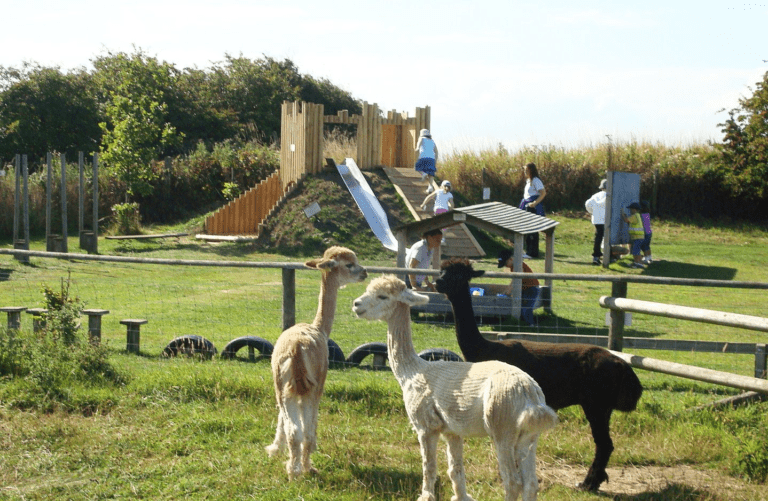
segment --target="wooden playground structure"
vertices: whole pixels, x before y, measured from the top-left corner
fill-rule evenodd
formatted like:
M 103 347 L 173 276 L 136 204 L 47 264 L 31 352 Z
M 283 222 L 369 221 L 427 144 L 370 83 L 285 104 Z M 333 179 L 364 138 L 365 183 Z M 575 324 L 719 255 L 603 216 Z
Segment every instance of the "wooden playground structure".
M 278 190 L 273 180 L 262 182 L 206 219 L 205 230 L 207 235 L 248 235 L 257 236 L 263 223 L 297 183 L 308 174 L 320 174 L 324 165 L 324 128 L 326 124 L 356 125 L 356 163 L 363 170 L 378 166 L 395 167 L 412 166 L 416 161 L 414 148 L 421 129 L 430 127 L 430 107 L 416 108 L 413 117 L 406 112 L 389 111 L 384 118 L 377 104 L 362 103 L 362 114 L 350 115 L 345 109 L 334 115 L 324 115 L 324 105 L 297 101 L 284 101 L 281 110 L 281 146 Z

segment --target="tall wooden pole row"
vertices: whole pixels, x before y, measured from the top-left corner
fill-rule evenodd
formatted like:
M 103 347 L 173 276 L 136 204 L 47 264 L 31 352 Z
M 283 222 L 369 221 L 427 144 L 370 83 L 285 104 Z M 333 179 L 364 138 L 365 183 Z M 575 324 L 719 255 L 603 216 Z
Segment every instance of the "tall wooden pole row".
M 51 153 L 47 153 L 46 159 L 47 167 L 46 202 L 46 251 L 52 251 L 50 242 L 51 236 L 51 223 L 52 185 L 52 158 Z
M 78 229 L 79 235 L 82 235 L 84 231 L 84 215 L 85 205 L 84 201 L 85 197 L 84 162 L 84 157 L 83 152 L 78 152 L 78 165 L 79 179 L 78 202 Z
M 66 158 L 64 153 L 60 153 L 61 184 L 60 190 L 61 202 L 61 215 L 62 231 L 61 235 L 62 241 L 62 248 L 58 251 L 66 253 L 68 252 L 68 241 L 67 218 L 67 208 L 66 185 Z
M 99 226 L 98 213 L 99 215 L 98 206 L 99 196 L 98 169 L 99 171 L 98 162 L 98 154 L 96 151 L 93 155 L 92 180 L 93 206 L 92 215 L 93 219 L 92 223 L 93 235 L 92 252 L 96 254 L 98 253 L 98 242 Z
M 21 158 L 19 154 L 15 154 L 15 194 L 14 203 L 13 226 L 13 242 L 15 244 L 19 236 L 20 202 L 21 201 L 20 194 L 21 172 Z

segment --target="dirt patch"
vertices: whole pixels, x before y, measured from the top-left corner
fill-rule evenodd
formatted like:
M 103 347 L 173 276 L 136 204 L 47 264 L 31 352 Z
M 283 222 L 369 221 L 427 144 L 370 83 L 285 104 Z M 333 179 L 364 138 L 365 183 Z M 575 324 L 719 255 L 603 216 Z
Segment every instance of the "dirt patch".
M 617 500 L 639 500 L 666 499 L 682 501 L 687 500 L 768 501 L 768 489 L 764 486 L 753 484 L 710 470 L 701 470 L 685 465 L 671 467 L 653 466 L 638 466 L 610 467 L 606 469 L 610 480 L 602 485 L 598 495 L 611 497 Z M 583 480 L 587 472 L 587 467 L 572 467 L 562 462 L 548 463 L 540 461 L 537 466 L 541 489 L 545 490 L 555 485 L 574 487 Z

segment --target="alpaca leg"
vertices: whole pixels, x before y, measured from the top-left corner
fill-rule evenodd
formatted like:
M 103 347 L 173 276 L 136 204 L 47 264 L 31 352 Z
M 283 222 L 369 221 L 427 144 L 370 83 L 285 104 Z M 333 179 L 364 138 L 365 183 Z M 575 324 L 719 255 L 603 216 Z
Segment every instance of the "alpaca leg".
M 472 501 L 473 499 L 466 493 L 466 477 L 463 465 L 463 441 L 462 437 L 455 435 L 444 435 L 447 444 L 448 472 L 449 478 L 451 479 L 454 495 L 451 499 L 453 501 Z
M 584 409 L 587 419 L 590 424 L 593 438 L 595 443 L 596 451 L 595 457 L 585 478 L 584 482 L 579 485 L 582 489 L 593 491 L 597 491 L 601 483 L 608 480 L 608 476 L 605 470 L 611 455 L 614 449 L 609 430 L 612 409 L 585 407 Z
M 435 501 L 435 496 L 434 492 L 436 477 L 436 459 L 437 443 L 439 435 L 436 431 L 418 431 L 418 437 L 421 451 L 423 474 L 422 493 L 417 501 Z
M 494 444 L 499 465 L 499 470 L 505 491 L 505 501 L 513 501 L 517 500 L 522 490 L 523 484 L 523 480 L 520 474 L 520 466 L 515 442 L 508 436 L 503 436 L 498 438 L 494 438 Z
M 536 471 L 536 454 L 538 439 L 538 434 L 526 437 L 522 437 L 516 448 L 516 453 L 519 459 L 521 480 L 522 480 L 522 501 L 536 501 L 539 486 Z
M 301 462 L 301 455 L 302 443 L 304 439 L 304 432 L 301 420 L 301 411 L 299 403 L 296 399 L 288 399 L 285 403 L 285 431 L 289 448 L 289 458 L 285 465 L 290 479 L 297 477 L 302 473 Z
M 286 445 L 285 420 L 285 414 L 281 406 L 278 409 L 278 419 L 274 441 L 271 445 L 265 447 L 266 452 L 268 453 L 269 457 L 273 457 L 278 453 L 284 450 Z
M 311 462 L 310 456 L 317 448 L 317 439 L 316 435 L 318 418 L 318 411 L 319 399 L 315 398 L 307 398 L 303 400 L 303 414 L 302 418 L 304 433 L 302 445 L 302 468 L 304 472 L 317 473 Z

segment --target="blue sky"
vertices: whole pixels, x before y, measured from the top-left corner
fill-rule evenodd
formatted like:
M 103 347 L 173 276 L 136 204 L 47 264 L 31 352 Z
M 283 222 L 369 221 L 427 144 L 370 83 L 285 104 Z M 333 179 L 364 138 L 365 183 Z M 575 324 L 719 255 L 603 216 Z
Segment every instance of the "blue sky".
M 529 144 L 576 147 L 604 142 L 609 134 L 614 141 L 649 141 L 682 146 L 722 138 L 718 126 L 728 115 L 721 110 L 734 108 L 768 69 L 768 4 L 731 1 L 660 1 L 628 2 L 606 1 L 416 1 L 252 0 L 184 1 L 3 0 L 0 62 L 2 66 L 19 66 L 24 60 L 61 68 L 90 67 L 90 60 L 106 52 L 133 52 L 133 45 L 176 66 L 205 68 L 228 54 L 256 59 L 263 56 L 292 59 L 302 73 L 327 78 L 360 99 L 378 103 L 381 109 L 413 112 L 416 106 L 432 106 L 432 134 L 442 149 L 495 148 L 499 141 L 512 150 Z

